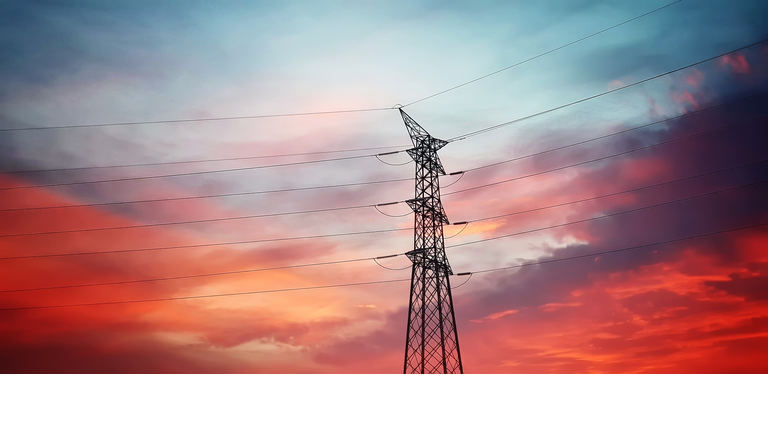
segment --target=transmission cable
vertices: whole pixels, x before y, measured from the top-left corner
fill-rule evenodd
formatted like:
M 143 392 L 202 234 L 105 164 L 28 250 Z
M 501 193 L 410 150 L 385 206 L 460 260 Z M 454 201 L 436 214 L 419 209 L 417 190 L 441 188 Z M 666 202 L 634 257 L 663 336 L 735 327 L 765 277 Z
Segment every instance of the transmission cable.
M 612 217 L 667 205 L 682 202 L 707 196 L 715 195 L 721 193 L 740 189 L 768 182 L 768 179 L 747 184 L 709 192 L 665 202 L 636 208 L 607 214 L 565 223 L 508 234 L 447 246 L 445 248 L 457 247 L 479 243 L 510 237 L 553 229 L 585 222 L 593 221 Z
M 460 284 L 456 286 L 451 287 L 452 291 L 459 288 L 464 285 L 468 283 L 471 278 L 472 278 L 473 274 L 472 272 L 463 272 L 465 273 L 461 273 L 454 275 L 457 276 L 468 276 L 468 277 L 465 281 Z
M 468 226 L 470 222 L 471 221 L 466 221 L 468 222 L 461 222 L 450 224 L 453 225 L 463 225 L 461 229 L 457 232 L 447 237 L 444 237 L 445 240 L 453 238 L 463 233 L 463 232 Z
M 380 204 L 374 206 L 377 211 L 383 215 L 392 218 L 398 218 L 407 216 L 413 213 L 413 210 L 408 211 L 407 213 L 396 215 L 391 215 L 384 212 L 379 208 L 381 207 L 388 206 L 396 204 L 404 203 L 407 201 L 399 201 L 395 202 L 392 202 Z
M 491 73 L 439 92 L 401 106 L 406 107 L 443 94 L 489 77 L 539 58 L 595 36 L 638 19 L 671 6 L 682 1 L 683 0 L 678 0 L 664 6 L 622 22 L 589 35 L 573 41 L 514 64 Z
M 380 162 L 390 166 L 401 166 L 409 164 L 413 162 L 412 158 L 405 162 L 401 163 L 392 163 L 384 161 L 380 156 L 392 155 L 395 154 L 400 153 L 406 151 L 404 150 L 400 150 L 398 151 L 394 151 L 383 153 L 377 154 L 376 157 Z
M 686 177 L 613 193 L 562 203 L 495 216 L 471 220 L 468 222 L 473 222 L 532 212 L 599 199 L 642 190 L 683 181 L 719 173 L 766 162 L 767 160 L 760 160 L 741 165 Z M 190 224 L 231 220 L 234 218 L 218 218 L 220 219 L 197 220 L 177 222 L 173 222 L 162 224 L 150 224 L 116 227 L 92 228 L 58 231 L 6 234 L 0 235 L 0 238 L 7 237 L 14 237 L 85 232 L 148 227 L 156 226 Z M 374 207 L 378 210 L 378 207 L 396 204 L 406 202 L 404 201 L 399 201 L 372 205 L 368 205 L 330 209 L 325 209 L 285 213 L 266 215 L 257 215 L 237 217 L 233 219 L 243 219 L 296 214 L 309 213 L 317 211 L 327 211 Z M 386 215 L 390 217 L 402 217 L 407 215 Z
M 690 240 L 732 232 L 760 227 L 768 225 L 768 223 L 763 223 L 714 232 L 663 241 L 623 248 L 581 255 L 569 257 L 548 260 L 532 262 L 509 266 L 495 268 L 461 273 L 458 275 L 464 275 L 484 273 L 532 266 L 536 265 L 547 264 L 597 256 L 604 255 L 655 246 Z
M 0 129 L 0 132 L 42 130 L 83 128 L 155 124 L 188 123 L 198 122 L 221 121 L 267 118 L 302 116 L 335 114 L 391 110 L 397 107 L 372 108 L 345 110 L 324 111 L 293 113 L 222 117 L 215 117 L 192 119 L 182 119 L 147 121 L 102 123 L 54 126 L 35 126 Z M 420 102 L 461 87 L 523 64 L 600 34 L 673 5 L 683 0 L 678 0 L 671 3 L 607 28 L 517 63 L 494 72 L 404 105 L 397 105 L 404 107 Z
M 324 154 L 339 153 L 362 151 L 388 149 L 405 147 L 407 146 L 380 146 L 378 147 L 371 147 L 351 149 L 345 149 L 321 151 L 267 155 L 220 158 L 162 162 L 142 163 L 115 165 L 106 165 L 81 167 L 57 168 L 10 171 L 1 172 L 4 174 L 14 174 L 33 173 L 63 171 L 123 168 L 172 165 L 181 164 L 207 163 L 214 162 L 233 161 L 274 158 L 300 156 Z
M 406 268 L 398 269 L 392 269 L 382 266 L 377 260 L 391 258 L 405 254 L 393 254 L 384 256 L 343 260 L 327 262 L 299 264 L 287 266 L 243 270 L 196 275 L 167 277 L 161 278 L 127 281 L 120 281 L 101 283 L 49 287 L 8 290 L 0 291 L 0 293 L 9 292 L 20 292 L 96 286 L 162 281 L 202 277 L 267 271 L 347 263 L 372 260 L 378 265 L 391 270 L 402 270 Z M 709 192 L 666 202 L 608 214 L 576 221 L 499 236 L 447 246 L 445 248 L 458 247 L 540 231 L 606 218 L 671 204 L 730 191 L 768 182 L 768 179 L 744 185 Z
M 0 257 L 0 260 L 13 259 L 57 257 L 83 255 L 138 252 L 195 248 L 271 242 L 287 241 L 335 237 L 372 234 L 405 231 L 411 231 L 414 227 L 366 231 L 306 236 L 226 242 L 189 245 L 103 251 L 81 252 L 27 256 Z M 486 220 L 498 219 L 516 215 L 554 208 L 627 193 L 634 192 L 693 179 L 718 173 L 724 172 L 768 162 L 768 158 L 737 166 L 718 170 L 669 181 L 603 195 L 547 206 L 498 215 L 479 218 L 461 222 L 456 222 L 450 225 L 464 225 L 458 232 L 447 237 L 445 239 L 453 238 L 461 234 L 469 224 Z M 376 206 L 392 205 L 397 203 L 384 203 Z M 377 257 L 377 259 L 388 258 L 388 257 Z M 644 207 L 637 210 L 648 208 Z
M 413 179 L 394 179 L 381 181 L 307 187 L 259 191 L 188 196 L 190 197 L 163 198 L 99 203 L 64 205 L 20 208 L 0 209 L 0 212 L 34 210 L 41 210 L 86 207 L 146 203 L 212 198 L 250 195 L 272 193 L 278 193 L 363 185 L 407 181 Z M 676 116 L 613 133 L 526 155 L 518 157 L 447 174 L 444 176 L 462 175 L 456 180 L 450 184 L 441 187 L 443 190 L 459 182 L 467 172 L 479 170 L 544 154 L 614 136 L 687 116 L 723 106 L 765 94 L 768 90 L 760 92 L 726 102 L 695 110 Z M 389 152 L 377 154 L 379 156 L 393 154 Z M 278 157 L 276 156 L 264 156 L 268 157 Z
M 94 231 L 135 228 L 151 226 L 161 226 L 220 221 L 239 219 L 244 219 L 310 213 L 326 211 L 344 210 L 374 206 L 380 212 L 377 206 L 395 204 L 400 202 L 382 204 L 344 207 L 327 209 L 323 209 L 262 215 L 252 215 L 223 218 L 161 223 L 116 227 L 94 228 L 34 233 L 8 234 L 0 235 L 0 237 L 9 237 L 48 234 Z M 665 144 L 691 138 L 746 123 L 761 119 L 767 116 L 759 116 L 759 117 L 725 126 L 694 134 L 623 152 L 548 170 L 514 178 L 486 184 L 443 194 L 443 196 L 448 196 L 454 194 L 496 185 L 564 169 L 599 161 L 634 152 L 651 148 Z M 410 179 L 403 179 L 399 181 L 412 180 Z M 395 217 L 401 217 L 406 215 L 392 216 Z
M 36 235 L 60 234 L 69 233 L 101 231 L 123 229 L 143 228 L 150 227 L 167 226 L 214 222 L 249 219 L 290 215 L 314 213 L 346 210 L 367 208 L 377 206 L 377 204 L 362 205 L 330 208 L 277 213 L 254 215 L 249 215 L 207 219 L 203 219 L 145 224 L 129 225 L 113 227 L 89 228 L 67 230 L 55 231 L 26 233 L 6 234 L 0 235 L 0 238 L 9 237 L 16 237 Z
M 327 189 L 334 188 L 360 186 L 391 183 L 409 181 L 413 181 L 413 177 L 396 179 L 378 180 L 363 182 L 301 187 L 256 191 L 240 192 L 216 194 L 200 195 L 184 197 L 166 198 L 149 199 L 100 203 L 77 204 L 50 206 L 20 208 L 0 209 L 0 212 L 57 209 L 87 207 L 105 206 L 131 204 L 176 201 L 196 199 L 228 197 L 267 194 Z
M 75 256 L 118 253 L 137 252 L 193 248 L 253 243 L 315 238 L 388 232 L 411 230 L 413 228 L 394 229 L 364 232 L 335 234 L 264 240 L 227 242 L 221 243 L 176 246 L 121 250 L 65 253 L 57 254 L 0 257 L 0 260 L 40 258 Z M 515 233 L 492 237 L 485 239 L 447 246 L 446 248 L 456 247 L 536 232 L 607 218 L 694 199 L 761 184 L 768 182 L 768 179 L 747 184 L 709 192 L 665 202 L 622 211 L 546 227 L 533 229 Z M 499 215 L 471 221 L 456 223 L 452 225 L 464 225 L 461 230 L 445 239 L 449 239 L 459 235 L 466 229 L 469 223 L 488 219 L 502 218 L 509 215 Z M 399 256 L 399 254 L 369 258 L 365 258 L 342 262 L 363 261 L 372 258 L 376 264 L 388 270 L 402 270 L 410 267 L 395 269 L 381 265 L 378 260 Z M 320 265 L 335 264 L 340 262 L 331 262 L 329 263 L 305 264 L 293 266 L 264 269 L 262 270 L 270 270 Z
M 239 270 L 211 273 L 193 275 L 175 276 L 136 280 L 118 281 L 95 283 L 71 285 L 31 288 L 26 288 L 7 290 L 1 290 L 0 294 L 7 293 L 50 290 L 77 288 L 138 283 L 143 283 L 197 278 L 249 273 L 300 268 L 330 265 L 342 264 L 394 257 L 404 254 L 394 254 L 383 257 L 370 257 L 315 263 L 309 263 L 267 268 L 262 268 Z
M 187 172 L 183 173 L 163 174 L 147 176 L 131 177 L 126 177 L 114 179 L 95 180 L 39 185 L 32 185 L 8 187 L 1 187 L 0 191 L 7 190 L 54 187 L 90 184 L 142 180 L 197 175 L 230 172 L 254 170 L 260 169 L 282 167 L 319 163 L 378 157 L 375 153 L 374 154 L 360 155 L 309 161 L 290 162 L 278 164 L 244 167 L 230 168 L 202 171 Z M 389 154 L 401 152 L 390 152 Z
M 706 131 L 670 140 L 664 141 L 654 144 L 598 158 L 538 172 L 500 181 L 485 184 L 456 191 L 449 192 L 441 195 L 446 196 L 465 192 L 482 188 L 493 186 L 518 180 L 558 171 L 565 169 L 600 161 L 635 152 L 645 150 L 659 146 L 684 140 L 711 133 L 758 120 L 768 117 L 768 115 L 763 115 L 755 118 L 716 128 Z
M 546 114 L 571 106 L 603 96 L 631 87 L 689 68 L 744 50 L 768 42 L 768 38 L 728 52 L 682 67 L 638 81 L 581 99 L 553 108 L 523 117 L 499 124 L 481 129 L 446 140 L 448 142 L 452 142 L 456 141 L 487 132 Z
M 379 258 L 380 259 L 390 258 L 398 255 L 388 255 L 390 256 L 385 256 L 374 258 L 373 261 L 379 266 L 387 270 L 396 271 L 400 271 L 411 268 L 412 266 L 413 265 L 409 265 L 405 267 L 399 268 L 393 268 L 387 267 L 378 262 Z
M 263 243 L 326 238 L 386 233 L 412 230 L 414 228 L 406 228 L 390 229 L 340 233 L 293 237 L 288 237 L 267 239 L 249 240 L 199 244 L 171 246 L 154 247 L 131 249 L 62 253 L 37 255 L 20 256 L 0 257 L 0 260 L 36 258 L 44 258 L 103 254 L 126 253 L 184 249 L 224 246 L 226 246 Z
M 182 119 L 128 122 L 98 123 L 73 125 L 51 126 L 34 126 L 28 127 L 6 128 L 0 129 L 0 132 L 17 131 L 48 130 L 102 127 L 138 125 L 159 124 L 188 123 L 218 121 L 224 121 L 253 119 L 287 117 L 321 115 L 339 114 L 350 113 L 393 110 L 397 108 L 390 107 L 385 108 L 374 108 L 328 111 L 302 112 L 298 113 L 271 114 L 244 116 L 218 117 L 213 117 L 193 119 Z
M 376 281 L 357 283 L 295 288 L 245 292 L 213 294 L 196 296 L 175 297 L 152 299 L 133 300 L 59 305 L 32 306 L 0 309 L 0 311 L 6 311 L 55 308 L 135 303 L 141 303 L 165 301 L 234 296 L 276 292 L 281 292 L 351 286 L 379 284 L 409 281 L 411 279 L 396 279 L 398 280 Z M 700 238 L 732 232 L 766 226 L 768 223 L 758 224 L 692 236 L 642 245 L 587 254 L 570 257 L 533 262 L 510 266 L 460 273 L 456 276 L 469 276 L 476 274 L 553 263 L 620 252 Z
M 577 142 L 562 146 L 530 154 L 496 162 L 468 169 L 454 173 L 448 174 L 448 176 L 459 174 L 463 175 L 467 172 L 479 170 L 499 165 L 517 161 L 541 155 L 595 141 L 619 135 L 651 126 L 682 118 L 688 116 L 748 99 L 768 93 L 768 89 L 759 92 L 722 103 L 686 112 L 686 113 L 639 126 L 600 136 L 586 140 Z
M 654 184 L 607 194 L 561 203 L 530 209 L 523 210 L 505 214 L 469 220 L 466 222 L 457 222 L 452 225 L 456 225 L 500 218 L 555 208 L 609 197 L 616 196 L 627 193 L 640 191 L 653 188 L 660 186 L 672 184 L 715 174 L 768 162 L 768 159 L 761 160 L 733 167 L 718 170 L 686 177 Z
M 89 303 L 85 303 L 62 305 L 32 306 L 25 307 L 5 308 L 0 309 L 0 311 L 12 311 L 36 309 L 42 309 L 89 306 L 141 303 L 197 299 L 259 294 L 296 291 L 310 290 L 330 288 L 336 288 L 369 285 L 380 284 L 409 281 L 411 279 L 395 279 L 397 280 L 374 281 L 340 284 L 280 289 L 230 293 L 213 294 L 190 296 L 149 299 L 116 301 Z
M 451 176 L 460 174 L 459 178 L 453 182 L 447 185 L 443 186 L 441 186 L 441 189 L 445 189 L 450 187 L 454 185 L 460 181 L 464 176 L 466 172 L 467 171 L 460 171 L 448 174 L 448 176 Z

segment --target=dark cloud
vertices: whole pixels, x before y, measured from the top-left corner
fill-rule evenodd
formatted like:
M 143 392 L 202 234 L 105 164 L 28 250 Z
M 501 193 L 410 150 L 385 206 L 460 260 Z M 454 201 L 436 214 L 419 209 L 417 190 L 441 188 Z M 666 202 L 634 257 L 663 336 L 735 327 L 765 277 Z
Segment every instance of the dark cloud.
M 743 297 L 747 301 L 763 301 L 768 300 L 768 264 L 764 263 L 748 263 L 746 274 L 738 273 L 729 274 L 730 281 L 707 281 L 706 285 L 735 296 Z
M 768 237 L 768 229 L 757 229 L 614 253 L 608 251 L 768 221 L 765 184 L 552 230 L 550 238 L 580 240 L 565 246 L 543 245 L 538 256 L 524 261 L 503 249 L 506 239 L 493 241 L 506 264 L 531 263 L 522 269 L 479 276 L 454 296 L 467 372 L 676 372 L 761 371 L 766 357 L 766 268 L 761 250 L 746 243 Z M 404 348 L 406 309 L 358 315 L 333 311 L 318 319 L 283 315 L 266 307 L 248 312 L 155 304 L 127 308 L 42 310 L 0 314 L 0 372 L 272 372 L 276 371 L 399 372 Z M 762 120 L 655 147 L 648 146 L 768 114 L 768 97 L 760 96 L 636 132 L 476 173 L 469 186 L 635 149 L 631 154 L 571 169 L 568 183 L 556 184 L 557 174 L 535 177 L 548 186 L 525 205 L 532 206 L 623 190 L 766 159 L 766 122 Z M 166 32 L 186 29 L 168 15 L 184 3 L 171 3 L 150 11 L 146 4 L 129 4 L 32 2 L 5 4 L 0 41 L 10 60 L 0 68 L 4 96 L 14 83 L 42 87 L 85 68 L 91 73 L 120 73 L 162 78 L 173 55 L 157 57 L 156 32 L 141 29 L 162 23 Z M 220 271 L 322 261 L 323 257 L 346 253 L 342 243 L 315 242 L 298 247 L 292 244 L 137 256 L 81 257 L 3 265 L 3 285 L 33 287 Z M 526 227 L 593 217 L 768 179 L 763 165 L 749 167 L 614 198 L 598 200 L 518 219 L 479 235 L 507 234 Z M 688 110 L 741 97 L 766 89 L 766 57 L 755 49 L 738 62 L 697 68 L 701 76 L 682 73 L 659 86 L 670 94 L 654 97 L 656 114 L 671 104 Z M 100 144 L 112 147 L 116 158 L 138 152 L 132 140 L 96 133 L 80 143 L 69 134 L 61 147 L 57 133 L 42 132 L 34 137 L 9 134 L 0 143 L 0 169 L 10 171 L 79 163 L 78 155 L 96 153 Z M 712 43 L 683 57 L 658 53 L 657 39 L 606 48 L 581 59 L 574 72 L 604 86 L 611 80 L 677 66 L 713 47 Z M 129 208 L 96 214 L 80 210 L 46 215 L 3 214 L 3 226 L 13 230 L 106 224 L 232 213 L 228 208 L 176 204 L 145 211 Z M 45 305 L 101 300 L 148 298 L 214 290 L 219 286 L 263 285 L 229 278 L 46 292 Z M 233 182 L 255 190 L 270 185 L 298 186 L 354 177 L 360 181 L 390 177 L 373 173 L 370 165 L 338 165 L 311 178 L 296 169 L 279 180 L 256 176 L 210 177 L 164 184 L 174 194 L 197 188 L 224 191 Z M 3 250 L 15 254 L 44 247 L 109 249 L 121 245 L 199 240 L 172 230 L 153 230 L 149 234 L 111 233 L 102 237 L 73 236 L 54 241 L 28 239 L 0 241 Z M 351 188 L 286 200 L 278 195 L 241 203 L 256 214 L 299 204 L 307 208 L 386 201 L 394 188 Z M 121 194 L 146 192 L 137 186 L 106 185 L 71 188 L 61 197 L 44 190 L 13 198 L 22 204 L 33 198 L 48 202 L 107 199 Z M 488 217 L 486 200 L 501 198 L 499 206 L 513 208 L 519 182 L 461 195 L 464 205 Z M 529 147 L 533 150 L 559 145 L 593 133 L 588 124 L 576 130 L 538 130 Z M 248 360 L 237 350 L 250 342 L 266 344 L 278 353 L 269 360 Z M 353 272 L 352 267 L 322 275 L 316 268 L 289 273 L 297 279 L 330 281 Z M 71 173 L 17 175 L 16 180 L 42 183 L 80 179 Z M 3 307 L 42 304 L 38 293 L 3 296 Z M 596 1 L 570 2 L 547 19 L 604 6 Z M 273 232 L 289 231 L 278 224 L 265 224 L 235 234 Z M 346 136 L 338 147 L 353 147 L 359 136 Z M 294 278 L 263 284 L 281 288 Z M 306 361 L 278 364 L 293 355 Z M 343 224 L 346 216 L 327 216 Z M 318 227 L 308 223 L 300 228 L 312 231 Z M 308 310 L 323 309 L 310 301 Z M 396 191 L 409 193 L 410 183 Z
M 735 327 L 728 317 L 747 306 L 743 303 L 707 297 L 708 290 L 744 298 L 749 303 L 767 299 L 765 264 L 749 263 L 755 257 L 753 249 L 745 249 L 743 242 L 755 235 L 764 238 L 768 230 L 761 228 L 550 264 L 534 265 L 496 275 L 492 274 L 477 282 L 482 289 L 456 296 L 460 328 L 474 337 L 508 331 L 515 341 L 525 336 L 516 334 L 524 328 L 559 323 L 584 322 L 583 342 L 570 348 L 586 354 L 625 359 L 593 364 L 583 370 L 639 371 L 664 370 L 661 364 L 676 365 L 676 371 L 702 371 L 759 370 L 741 365 L 741 355 L 765 355 L 768 349 L 761 339 L 718 342 L 719 338 L 758 332 L 765 319 L 757 317 Z M 558 229 L 563 234 L 588 239 L 585 243 L 550 249 L 548 255 L 530 263 L 596 253 L 760 223 L 768 222 L 768 206 L 764 201 L 765 183 L 740 189 Z M 760 120 L 647 150 L 638 151 L 608 164 L 596 164 L 582 170 L 572 182 L 587 190 L 593 185 L 610 185 L 610 191 L 628 189 L 653 182 L 675 179 L 768 159 L 763 140 L 768 122 Z M 544 155 L 531 165 L 533 171 L 615 152 L 641 148 L 650 144 L 682 137 L 766 114 L 768 98 L 763 95 L 674 121 L 661 130 L 641 131 L 581 150 L 553 156 L 554 164 Z M 694 195 L 766 180 L 764 165 L 753 166 L 631 194 L 632 200 L 618 201 L 602 200 L 572 207 L 570 221 L 650 205 Z M 748 271 L 730 274 L 728 282 L 720 280 L 699 282 L 687 278 L 686 289 L 662 278 L 657 282 L 666 288 L 633 286 L 634 280 L 661 266 L 673 267 L 683 278 L 710 275 L 716 267 L 745 266 Z M 719 79 L 716 94 L 710 94 L 708 104 L 716 104 L 762 90 L 761 85 L 746 92 L 742 85 L 727 86 Z M 718 351 L 710 364 L 686 365 L 675 360 L 696 349 Z M 599 281 L 606 281 L 605 290 L 615 285 L 640 292 L 617 299 L 578 292 L 594 292 Z M 508 360 L 519 365 L 511 370 L 524 371 L 534 363 L 528 356 L 548 358 L 551 354 L 539 353 L 516 355 L 509 351 Z M 717 330 L 695 328 L 685 333 L 690 323 L 705 322 L 715 316 L 720 320 Z M 707 340 L 700 348 L 681 348 L 688 340 Z M 484 317 L 507 310 L 520 311 L 491 321 Z M 661 166 L 660 176 L 650 178 L 641 170 Z M 575 357 L 559 358 L 563 364 L 585 364 Z M 588 334 L 603 334 L 587 340 Z

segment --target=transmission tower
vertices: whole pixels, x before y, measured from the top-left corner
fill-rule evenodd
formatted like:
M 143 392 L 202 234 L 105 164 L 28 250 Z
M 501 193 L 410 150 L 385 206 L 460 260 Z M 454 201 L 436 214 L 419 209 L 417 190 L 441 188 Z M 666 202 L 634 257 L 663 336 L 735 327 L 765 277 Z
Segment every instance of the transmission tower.
M 404 368 L 404 373 L 463 373 L 449 278 L 453 274 L 445 253 L 443 226 L 449 222 L 440 200 L 439 175 L 446 174 L 436 152 L 449 142 L 434 138 L 400 108 L 401 114 L 414 146 L 407 151 L 416 164 L 415 179 L 415 197 L 407 202 L 414 212 L 414 249 L 406 254 L 413 263 L 410 290 L 409 309 Z

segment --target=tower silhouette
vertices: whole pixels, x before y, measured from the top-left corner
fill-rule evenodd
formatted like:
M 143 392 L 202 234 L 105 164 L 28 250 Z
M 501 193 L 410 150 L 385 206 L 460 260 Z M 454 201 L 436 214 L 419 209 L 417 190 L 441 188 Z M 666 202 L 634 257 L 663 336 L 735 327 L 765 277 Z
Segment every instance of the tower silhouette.
M 449 222 L 440 200 L 439 176 L 446 174 L 436 152 L 449 142 L 434 138 L 400 108 L 401 115 L 414 146 L 406 151 L 416 164 L 415 179 L 415 197 L 407 201 L 414 213 L 414 248 L 406 254 L 413 264 L 412 269 L 404 369 L 404 373 L 463 373 L 449 278 L 453 274 L 445 253 L 443 231 L 443 226 Z

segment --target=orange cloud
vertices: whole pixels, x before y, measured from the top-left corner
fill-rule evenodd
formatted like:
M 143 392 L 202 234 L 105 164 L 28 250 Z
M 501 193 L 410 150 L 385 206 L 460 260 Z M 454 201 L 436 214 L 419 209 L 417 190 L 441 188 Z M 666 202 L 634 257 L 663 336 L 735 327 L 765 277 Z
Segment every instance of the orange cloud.
M 368 302 L 357 308 L 358 301 L 344 290 L 320 290 L 301 292 L 85 307 L 0 311 L 0 352 L 13 353 L 1 356 L 0 369 L 7 372 L 210 372 L 251 371 L 255 372 L 322 371 L 304 350 L 327 343 L 332 337 L 358 332 L 380 318 Z M 295 244 L 268 243 L 245 246 L 222 246 L 159 251 L 26 259 L 0 260 L 0 291 L 227 272 L 330 260 L 337 246 L 326 239 L 314 239 Z M 238 273 L 221 276 L 8 293 L 0 293 L 0 308 L 71 304 L 198 295 L 276 289 L 377 279 L 367 275 L 355 265 Z M 23 237 L 0 237 L 0 256 L 17 256 L 217 242 L 208 232 L 161 227 L 144 228 Z M 133 226 L 140 221 L 96 207 L 81 207 L 69 209 L 5 213 L 2 234 L 69 229 L 92 226 Z M 7 207 L 69 205 L 79 202 L 43 188 L 18 190 Z M 185 219 L 233 214 L 233 211 L 204 200 L 172 209 Z M 4 178 L 1 186 L 24 185 L 16 180 Z M 269 230 L 280 232 L 280 223 L 272 223 Z M 250 223 L 263 226 L 271 222 L 263 220 Z M 277 355 L 265 357 L 259 352 L 270 352 Z

